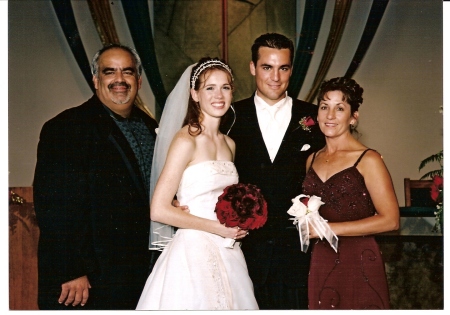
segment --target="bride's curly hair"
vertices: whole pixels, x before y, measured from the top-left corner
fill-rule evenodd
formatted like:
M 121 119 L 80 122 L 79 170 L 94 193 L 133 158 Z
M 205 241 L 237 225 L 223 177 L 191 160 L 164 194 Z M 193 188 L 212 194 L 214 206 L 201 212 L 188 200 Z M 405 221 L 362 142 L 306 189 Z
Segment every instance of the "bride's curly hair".
M 203 57 L 198 61 L 196 65 L 192 68 L 190 78 L 195 81 L 193 88 L 198 91 L 207 78 L 207 74 L 214 70 L 219 70 L 225 72 L 228 76 L 231 87 L 234 91 L 233 81 L 233 77 L 229 65 L 219 58 Z M 201 134 L 202 130 L 201 122 L 203 119 L 203 115 L 201 111 L 200 104 L 194 101 L 190 94 L 187 112 L 183 122 L 183 126 L 189 125 L 188 131 L 190 135 L 195 136 Z M 211 61 L 218 61 L 225 65 L 228 69 L 224 67 L 217 64 L 205 66 L 205 64 L 213 62 Z M 196 73 L 198 69 L 202 69 L 202 67 L 204 68 L 194 78 L 194 74 Z
M 337 77 L 323 82 L 321 85 L 320 90 L 317 97 L 317 101 L 318 105 L 319 105 L 329 91 L 341 91 L 344 97 L 343 101 L 346 101 L 351 107 L 351 114 L 358 110 L 363 101 L 362 95 L 364 90 L 355 80 L 349 78 L 341 77 Z

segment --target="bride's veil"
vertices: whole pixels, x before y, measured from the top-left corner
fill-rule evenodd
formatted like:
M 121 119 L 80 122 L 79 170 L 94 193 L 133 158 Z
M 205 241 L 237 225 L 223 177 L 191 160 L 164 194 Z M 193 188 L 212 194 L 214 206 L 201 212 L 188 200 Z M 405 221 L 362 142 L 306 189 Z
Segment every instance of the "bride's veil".
M 149 197 L 151 202 L 156 184 L 164 165 L 169 147 L 174 136 L 181 127 L 186 114 L 190 92 L 190 76 L 192 68 L 195 64 L 188 66 L 174 88 L 167 98 L 160 121 L 158 133 L 156 139 L 150 179 L 150 192 Z M 174 227 L 172 226 L 153 221 L 150 224 L 149 249 L 154 250 L 162 250 L 172 239 L 174 232 Z

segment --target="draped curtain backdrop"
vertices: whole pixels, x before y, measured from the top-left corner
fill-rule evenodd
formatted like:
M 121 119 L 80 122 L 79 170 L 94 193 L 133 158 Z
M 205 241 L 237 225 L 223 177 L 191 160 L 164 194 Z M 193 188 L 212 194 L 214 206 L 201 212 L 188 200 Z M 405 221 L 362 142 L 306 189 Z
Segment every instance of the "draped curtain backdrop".
M 89 61 L 84 48 L 77 26 L 70 0 L 52 0 L 52 4 L 53 6 L 59 22 L 70 48 L 77 62 L 80 69 L 88 84 L 93 92 L 95 91 L 94 86 L 92 80 L 92 75 L 90 69 Z
M 157 103 L 155 116 L 159 118 L 161 115 L 167 96 L 161 77 L 156 56 L 150 18 L 150 13 L 147 1 L 121 1 L 122 5 L 127 21 L 128 26 L 135 46 L 141 57 L 142 63 Z
M 300 36 L 296 50 L 295 55 L 293 69 L 293 73 L 290 80 L 289 87 L 289 95 L 294 96 L 298 96 L 304 81 L 312 58 L 325 11 L 326 4 L 327 0 L 306 0 Z
M 376 32 L 381 20 L 383 16 L 389 0 L 374 0 L 371 7 L 367 22 L 357 49 L 350 65 L 344 77 L 351 78 L 361 63 L 363 58 L 369 47 Z
M 324 53 L 323 54 L 320 65 L 318 69 L 311 89 L 306 98 L 306 101 L 312 103 L 315 97 L 322 82 L 326 75 L 333 60 L 343 33 L 351 5 L 351 0 L 336 0 L 335 5 L 332 21 Z
M 148 5 L 148 1 L 121 1 L 131 35 L 136 48 L 139 53 L 152 90 L 156 100 L 156 113 L 151 113 L 138 96 L 136 103 L 142 109 L 153 117 L 160 118 L 168 92 L 164 88 L 157 61 Z M 327 0 L 306 0 L 305 3 L 300 38 L 295 52 L 292 77 L 289 88 L 290 95 L 298 95 L 305 79 L 315 48 L 325 11 Z M 315 75 L 312 86 L 304 101 L 313 102 L 333 60 L 343 34 L 351 6 L 353 0 L 336 0 L 335 3 L 333 16 L 326 44 L 319 67 Z M 70 0 L 51 0 L 60 24 L 71 50 L 87 82 L 94 92 L 89 62 L 77 28 Z M 389 0 L 373 0 L 369 15 L 357 49 L 347 71 L 341 76 L 352 77 L 362 62 L 383 16 Z M 108 0 L 87 0 L 92 17 L 103 45 L 114 43 L 120 43 L 115 27 Z M 228 59 L 227 50 L 228 29 L 227 20 L 227 0 L 222 0 L 222 48 L 222 58 Z
M 148 5 L 146 1 L 123 1 L 122 4 L 126 16 L 128 25 L 134 41 L 136 48 L 140 55 L 143 68 L 148 76 L 149 82 L 160 110 L 155 106 L 157 112 L 153 113 L 144 105 L 138 94 L 136 101 L 136 105 L 147 113 L 152 117 L 160 117 L 167 95 L 164 89 L 159 70 L 154 49 Z M 87 82 L 93 91 L 95 91 L 92 81 L 92 75 L 90 69 L 90 63 L 88 59 L 82 42 L 79 34 L 70 0 L 51 0 L 62 29 L 77 62 Z M 120 44 L 114 23 L 108 0 L 87 0 L 89 7 L 95 25 L 101 41 L 104 46 L 113 43 Z
M 321 84 L 325 77 L 333 60 L 341 39 L 346 23 L 352 0 L 336 0 L 332 22 L 325 50 L 318 70 L 315 77 L 313 85 L 306 98 L 306 102 L 313 102 L 317 94 Z M 364 56 L 367 51 L 379 25 L 389 0 L 373 0 L 368 19 L 357 49 L 347 71 L 343 76 L 351 78 L 361 63 Z

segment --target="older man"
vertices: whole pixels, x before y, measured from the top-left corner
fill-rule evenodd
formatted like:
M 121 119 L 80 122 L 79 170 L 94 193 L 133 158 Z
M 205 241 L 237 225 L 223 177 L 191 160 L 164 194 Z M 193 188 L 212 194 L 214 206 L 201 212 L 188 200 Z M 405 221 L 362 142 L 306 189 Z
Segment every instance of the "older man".
M 134 309 L 149 273 L 151 253 L 148 249 L 149 225 L 149 180 L 157 122 L 135 106 L 135 99 L 140 88 L 142 68 L 140 58 L 134 49 L 120 45 L 112 45 L 103 48 L 94 56 L 91 69 L 96 92 L 91 98 L 81 105 L 64 111 L 44 124 L 40 136 L 34 182 L 34 203 L 40 231 L 38 256 L 39 278 L 38 304 L 40 309 Z

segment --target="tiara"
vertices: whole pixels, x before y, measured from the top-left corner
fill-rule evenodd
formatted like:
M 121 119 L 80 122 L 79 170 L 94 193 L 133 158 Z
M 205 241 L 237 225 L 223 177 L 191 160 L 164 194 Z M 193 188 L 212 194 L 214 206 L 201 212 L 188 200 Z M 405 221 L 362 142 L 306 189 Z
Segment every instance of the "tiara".
M 191 82 L 191 88 L 195 88 L 195 83 L 199 76 L 204 70 L 213 66 L 219 66 L 227 70 L 230 74 L 232 81 L 234 80 L 230 67 L 224 63 L 219 60 L 208 60 L 200 65 L 195 71 L 192 77 Z

